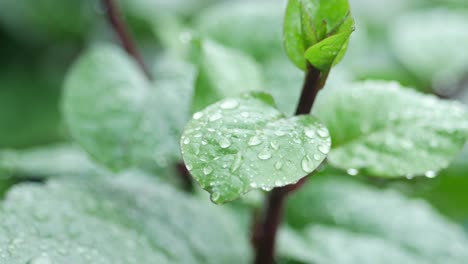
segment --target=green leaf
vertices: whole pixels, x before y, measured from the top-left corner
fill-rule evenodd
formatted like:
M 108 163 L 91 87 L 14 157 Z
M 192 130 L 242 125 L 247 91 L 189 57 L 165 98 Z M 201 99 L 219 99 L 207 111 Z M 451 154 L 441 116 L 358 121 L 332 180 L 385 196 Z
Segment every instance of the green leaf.
M 450 94 L 453 90 L 457 88 L 458 82 L 463 79 L 468 71 L 468 54 L 465 49 L 468 45 L 468 33 L 466 29 L 468 26 L 468 12 L 456 11 L 451 11 L 443 9 L 436 9 L 410 13 L 400 17 L 392 25 L 390 33 L 390 39 L 394 52 L 397 57 L 404 65 L 429 86 L 432 86 L 441 93 Z
M 281 1 L 245 1 L 222 1 L 208 8 L 202 12 L 195 21 L 195 28 L 203 37 L 207 37 L 227 46 L 241 50 L 253 57 L 258 61 L 262 62 L 283 52 L 281 30 L 281 23 L 284 10 Z
M 45 186 L 34 184 L 23 184 L 11 189 L 0 208 L 1 225 L 0 232 L 0 259 L 2 263 L 68 263 L 72 264 L 91 263 L 181 263 L 196 264 L 247 263 L 249 258 L 248 242 L 239 231 L 237 224 L 225 210 L 193 198 L 166 185 L 135 174 L 128 174 L 123 176 L 104 179 L 96 178 L 51 181 Z
M 287 53 L 293 63 L 298 67 L 305 70 L 308 63 L 322 70 L 327 70 L 333 65 L 339 62 L 345 51 L 347 46 L 347 41 L 354 28 L 354 21 L 350 14 L 348 0 L 289 0 L 284 21 L 284 45 Z
M 83 151 L 75 146 L 63 144 L 56 144 L 47 146 L 37 147 L 21 150 L 0 150 L 0 177 L 5 176 L 27 177 L 40 178 L 53 177 L 58 176 L 85 175 L 94 173 L 98 168 L 91 162 Z
M 465 263 L 468 256 L 468 239 L 460 226 L 456 225 L 443 217 L 435 210 L 422 200 L 409 199 L 394 190 L 382 190 L 371 187 L 352 179 L 348 176 L 337 177 L 327 172 L 322 175 L 316 175 L 298 192 L 291 196 L 287 209 L 288 221 L 303 237 L 307 251 L 300 251 L 304 256 L 292 252 L 287 248 L 283 248 L 293 257 L 299 260 L 309 258 L 305 263 L 348 263 L 352 264 L 371 263 L 443 263 L 460 264 Z M 288 245 L 283 240 L 283 247 Z M 347 249 L 343 255 L 343 248 Z
M 274 107 L 273 99 L 265 93 L 254 93 L 235 98 L 230 98 L 211 105 L 202 111 L 194 114 L 193 118 L 186 127 L 181 140 L 182 155 L 188 169 L 201 186 L 210 193 L 212 201 L 216 203 L 222 203 L 233 200 L 253 189 L 261 188 L 265 190 L 294 183 L 317 168 L 325 158 L 331 143 L 328 131 L 317 119 L 309 115 L 287 118 Z
M 211 104 L 223 98 L 237 96 L 243 93 L 263 89 L 262 73 L 259 65 L 251 58 L 247 55 L 239 51 L 225 47 L 209 40 L 203 40 L 201 46 L 201 52 L 199 64 L 199 73 L 196 84 L 193 106 L 194 110 L 198 111 Z
M 108 46 L 98 46 L 84 54 L 72 68 L 66 80 L 63 105 L 65 120 L 72 136 L 94 159 L 112 169 L 119 170 L 131 167 L 136 167 L 151 170 L 165 166 L 171 161 L 179 157 L 178 141 L 181 131 L 189 116 L 193 85 L 194 71 L 192 67 L 182 62 L 161 58 L 154 71 L 155 81 L 151 83 L 145 79 L 137 65 L 118 47 Z
M 421 94 L 413 90 L 403 88 L 398 83 L 378 81 L 369 81 L 350 85 L 344 89 L 333 89 L 325 90 L 319 97 L 315 106 L 315 112 L 327 126 L 330 130 L 333 144 L 328 160 L 332 165 L 350 171 L 354 174 L 361 171 L 371 176 L 392 177 L 409 177 L 421 175 L 429 176 L 446 167 L 462 148 L 468 135 L 468 115 L 463 106 L 457 103 L 440 100 L 433 96 Z

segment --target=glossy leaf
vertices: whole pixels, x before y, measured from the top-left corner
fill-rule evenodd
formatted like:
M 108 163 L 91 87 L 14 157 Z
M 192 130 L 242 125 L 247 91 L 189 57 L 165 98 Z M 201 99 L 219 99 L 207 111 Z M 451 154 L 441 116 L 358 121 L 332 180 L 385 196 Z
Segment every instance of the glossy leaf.
M 298 192 L 292 196 L 288 203 L 287 211 L 289 223 L 299 232 L 303 234 L 305 241 L 303 245 L 308 251 L 301 253 L 305 256 L 301 256 L 288 250 L 289 254 L 298 260 L 308 258 L 304 263 L 350 263 L 354 264 L 369 263 L 442 263 L 461 264 L 465 262 L 468 256 L 468 238 L 459 226 L 449 221 L 422 200 L 409 199 L 394 190 L 382 190 L 371 187 L 352 179 L 347 176 L 337 177 L 328 173 L 321 175 L 316 175 Z M 343 248 L 349 249 L 344 255 Z
M 379 81 L 370 81 L 350 85 L 344 89 L 333 89 L 325 90 L 318 98 L 315 107 L 315 112 L 327 126 L 330 130 L 333 144 L 328 160 L 333 165 L 346 170 L 354 170 L 353 175 L 360 171 L 371 176 L 392 177 L 410 177 L 422 175 L 430 175 L 447 166 L 462 148 L 468 136 L 468 115 L 463 106 L 457 103 L 439 100 L 433 96 L 425 95 L 402 87 L 396 83 Z
M 182 62 L 161 59 L 155 70 L 155 81 L 151 83 L 145 79 L 140 70 L 136 65 L 120 48 L 111 46 L 98 46 L 87 52 L 74 66 L 71 70 L 66 81 L 63 107 L 66 122 L 73 138 L 96 160 L 114 170 L 119 170 L 131 167 L 137 167 L 152 170 L 158 167 L 164 167 L 170 161 L 179 156 L 178 145 L 178 137 L 183 126 L 188 118 L 192 92 L 194 72 L 193 68 Z
M 237 96 L 243 93 L 263 89 L 263 82 L 261 68 L 254 60 L 247 55 L 237 50 L 228 48 L 209 40 L 203 40 L 201 46 L 201 54 L 199 64 L 199 75 L 196 83 L 195 94 L 193 105 L 194 110 L 198 111 L 211 104 L 221 99 L 229 97 Z
M 0 231 L 0 262 L 5 263 L 17 264 L 32 263 L 65 263 L 78 264 L 91 262 L 108 263 L 187 263 L 191 264 L 248 263 L 248 243 L 226 211 L 188 196 L 168 186 L 134 174 L 129 174 L 122 177 L 104 179 L 94 178 L 53 181 L 44 186 L 33 184 L 23 184 L 12 189 L 0 207 L 0 214 L 2 221 Z M 229 247 L 219 241 L 229 243 Z
M 235 98 L 231 98 L 220 101 L 195 114 L 185 129 L 181 141 L 182 154 L 186 165 L 193 176 L 204 189 L 211 193 L 211 200 L 216 203 L 222 203 L 233 200 L 253 189 L 261 188 L 266 190 L 294 183 L 317 168 L 325 158 L 331 143 L 328 131 L 317 119 L 309 115 L 287 118 L 274 107 L 273 99 L 269 95 L 262 93 L 254 93 Z
M 344 53 L 347 45 L 347 40 L 353 29 L 354 22 L 350 14 L 348 0 L 289 0 L 284 21 L 284 44 L 287 54 L 296 66 L 304 70 L 306 69 L 308 63 L 320 69 L 325 70 L 338 62 Z M 320 44 L 324 39 L 325 43 Z M 320 52 L 321 49 L 326 52 Z

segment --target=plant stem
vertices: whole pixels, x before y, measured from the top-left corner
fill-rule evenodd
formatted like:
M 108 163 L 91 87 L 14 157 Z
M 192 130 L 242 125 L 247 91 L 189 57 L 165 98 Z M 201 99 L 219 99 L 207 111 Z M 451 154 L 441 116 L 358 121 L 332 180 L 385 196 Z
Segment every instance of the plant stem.
M 305 183 L 307 176 L 293 184 L 273 189 L 269 194 L 266 200 L 264 216 L 258 220 L 263 222 L 254 224 L 253 236 L 253 244 L 256 251 L 255 264 L 273 264 L 275 261 L 275 247 L 278 230 L 282 220 L 284 203 L 287 195 L 298 189 Z M 322 89 L 328 76 L 328 72 L 322 72 L 309 64 L 306 74 L 302 91 L 295 115 L 307 114 L 311 111 L 313 104 L 320 89 Z
M 106 12 L 108 20 L 119 39 L 123 47 L 130 56 L 133 57 L 145 75 L 149 80 L 153 80 L 150 72 L 146 66 L 129 32 L 119 9 L 117 3 L 113 0 L 102 0 L 102 2 Z

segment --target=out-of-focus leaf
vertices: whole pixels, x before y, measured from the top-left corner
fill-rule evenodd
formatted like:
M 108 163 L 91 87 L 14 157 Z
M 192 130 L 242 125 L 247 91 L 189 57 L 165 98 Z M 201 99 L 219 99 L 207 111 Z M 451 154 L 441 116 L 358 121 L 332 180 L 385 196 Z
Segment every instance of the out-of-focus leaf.
M 220 43 L 243 51 L 261 61 L 278 55 L 283 52 L 281 41 L 281 23 L 283 15 L 283 6 L 282 1 L 259 1 L 243 0 L 241 1 L 226 1 L 215 5 L 203 11 L 195 22 L 195 27 L 201 35 L 211 38 Z
M 262 73 L 259 65 L 251 58 L 247 55 L 239 51 L 225 47 L 209 40 L 203 40 L 201 46 L 201 52 L 199 60 L 199 73 L 196 84 L 193 105 L 193 110 L 198 111 L 211 104 L 219 100 L 224 98 L 237 96 L 244 93 L 263 89 L 263 84 Z
M 329 89 L 324 91 L 317 100 L 315 107 L 316 113 L 330 130 L 334 144 L 327 160 L 333 165 L 346 170 L 363 171 L 371 176 L 392 177 L 409 177 L 421 175 L 429 176 L 448 166 L 450 162 L 464 146 L 468 133 L 468 115 L 463 106 L 455 102 L 442 101 L 433 96 L 420 94 L 412 90 L 403 88 L 395 82 L 369 81 L 350 85 L 345 89 Z
M 181 146 L 183 158 L 188 169 L 201 186 L 210 193 L 213 202 L 220 203 L 231 201 L 253 189 L 261 188 L 266 190 L 294 183 L 316 169 L 325 158 L 330 148 L 331 143 L 328 131 L 316 118 L 309 115 L 298 116 L 287 118 L 275 108 L 272 97 L 264 93 L 254 93 L 235 98 L 229 98 L 209 106 L 201 112 L 195 113 L 185 130 L 181 139 Z
M 201 201 L 192 198 L 164 184 L 155 182 L 135 174 L 131 174 L 115 179 L 103 179 L 97 178 L 51 181 L 46 185 L 24 184 L 12 189 L 0 207 L 1 223 L 0 249 L 6 254 L 0 254 L 0 260 L 5 263 L 114 263 L 213 263 L 248 263 L 248 243 L 238 230 L 237 225 L 222 208 L 215 208 Z
M 397 19 L 391 28 L 391 32 L 390 37 L 392 46 L 396 55 L 402 63 L 428 85 L 439 91 L 441 93 L 450 94 L 462 78 L 468 74 L 468 52 L 465 51 L 468 44 L 468 12 L 459 12 L 440 9 L 409 13 Z
M 181 62 L 172 60 L 163 60 L 158 66 L 154 73 L 155 80 L 152 84 L 146 79 L 133 61 L 117 47 L 109 46 L 98 46 L 88 52 L 74 65 L 69 74 L 65 85 L 64 106 L 64 114 L 66 122 L 74 139 L 96 160 L 114 170 L 136 167 L 151 170 L 166 166 L 168 162 L 179 157 L 178 141 L 182 128 L 189 116 L 193 87 L 194 71 L 191 66 Z
M 295 65 L 305 71 L 308 63 L 322 70 L 327 70 L 341 59 L 346 49 L 348 39 L 353 30 L 354 21 L 350 14 L 348 0 L 289 0 L 284 21 L 284 44 L 286 52 Z
M 461 228 L 440 215 L 423 200 L 412 200 L 393 190 L 379 190 L 365 185 L 348 177 L 338 177 L 328 174 L 314 176 L 301 190 L 294 194 L 288 202 L 287 214 L 289 223 L 301 234 L 306 243 L 301 246 L 308 251 L 294 252 L 289 251 L 290 257 L 310 263 L 351 263 L 355 264 L 368 263 L 442 263 L 461 264 L 465 262 L 468 256 L 468 238 Z M 381 259 L 386 256 L 390 259 Z
M 85 153 L 73 145 L 58 144 L 44 147 L 45 146 L 22 150 L 0 150 L 0 176 L 4 175 L 6 177 L 11 176 L 39 178 L 68 175 L 88 175 L 94 173 L 98 168 L 89 161 Z

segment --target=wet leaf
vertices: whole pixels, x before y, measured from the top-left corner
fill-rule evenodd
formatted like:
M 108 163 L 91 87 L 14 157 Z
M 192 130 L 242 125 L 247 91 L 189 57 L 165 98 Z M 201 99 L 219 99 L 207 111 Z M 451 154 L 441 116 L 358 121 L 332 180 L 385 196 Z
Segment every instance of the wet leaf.
M 330 130 L 333 144 L 328 160 L 333 165 L 346 170 L 354 170 L 353 174 L 363 172 L 371 176 L 396 177 L 430 176 L 441 169 L 446 167 L 462 148 L 468 136 L 468 115 L 463 106 L 455 102 L 442 101 L 433 96 L 420 94 L 414 90 L 403 88 L 398 83 L 378 81 L 370 81 L 350 85 L 344 89 L 329 89 L 324 91 L 317 100 L 315 107 L 316 113 Z
M 426 202 L 422 200 L 410 199 L 393 190 L 383 190 L 368 186 L 346 176 L 325 173 L 321 175 L 314 175 L 303 188 L 292 196 L 288 203 L 288 221 L 297 233 L 295 241 L 305 249 L 298 252 L 293 252 L 286 242 L 291 239 L 283 237 L 282 247 L 291 258 L 309 263 L 333 263 L 342 264 L 381 263 L 442 263 L 461 264 L 465 262 L 468 256 L 468 238 L 460 227 L 442 216 Z M 343 255 L 343 248 L 349 249 Z
M 223 208 L 216 207 L 188 196 L 166 185 L 135 174 L 128 174 L 120 177 L 54 180 L 43 186 L 35 184 L 23 184 L 13 188 L 0 207 L 0 214 L 2 221 L 0 231 L 0 262 L 5 263 L 17 264 L 32 263 L 100 263 L 200 263 L 248 263 L 248 243 L 228 214 Z M 229 247 L 219 241 L 229 243 Z
M 260 188 L 266 190 L 294 183 L 316 169 L 325 158 L 331 143 L 328 131 L 317 119 L 309 115 L 287 118 L 274 107 L 273 99 L 265 93 L 254 93 L 220 101 L 195 114 L 185 129 L 181 141 L 182 154 L 186 165 L 193 176 L 204 189 L 211 193 L 211 200 L 216 203 L 222 203 L 233 200 L 250 190 Z
M 178 138 L 190 112 L 194 72 L 193 67 L 178 61 L 161 59 L 154 71 L 155 81 L 151 83 L 145 79 L 137 65 L 118 47 L 108 46 L 97 46 L 83 55 L 70 71 L 65 86 L 65 92 L 63 105 L 65 120 L 72 136 L 95 160 L 114 170 L 119 170 L 131 167 L 136 167 L 151 170 L 166 166 L 170 161 L 179 157 Z

